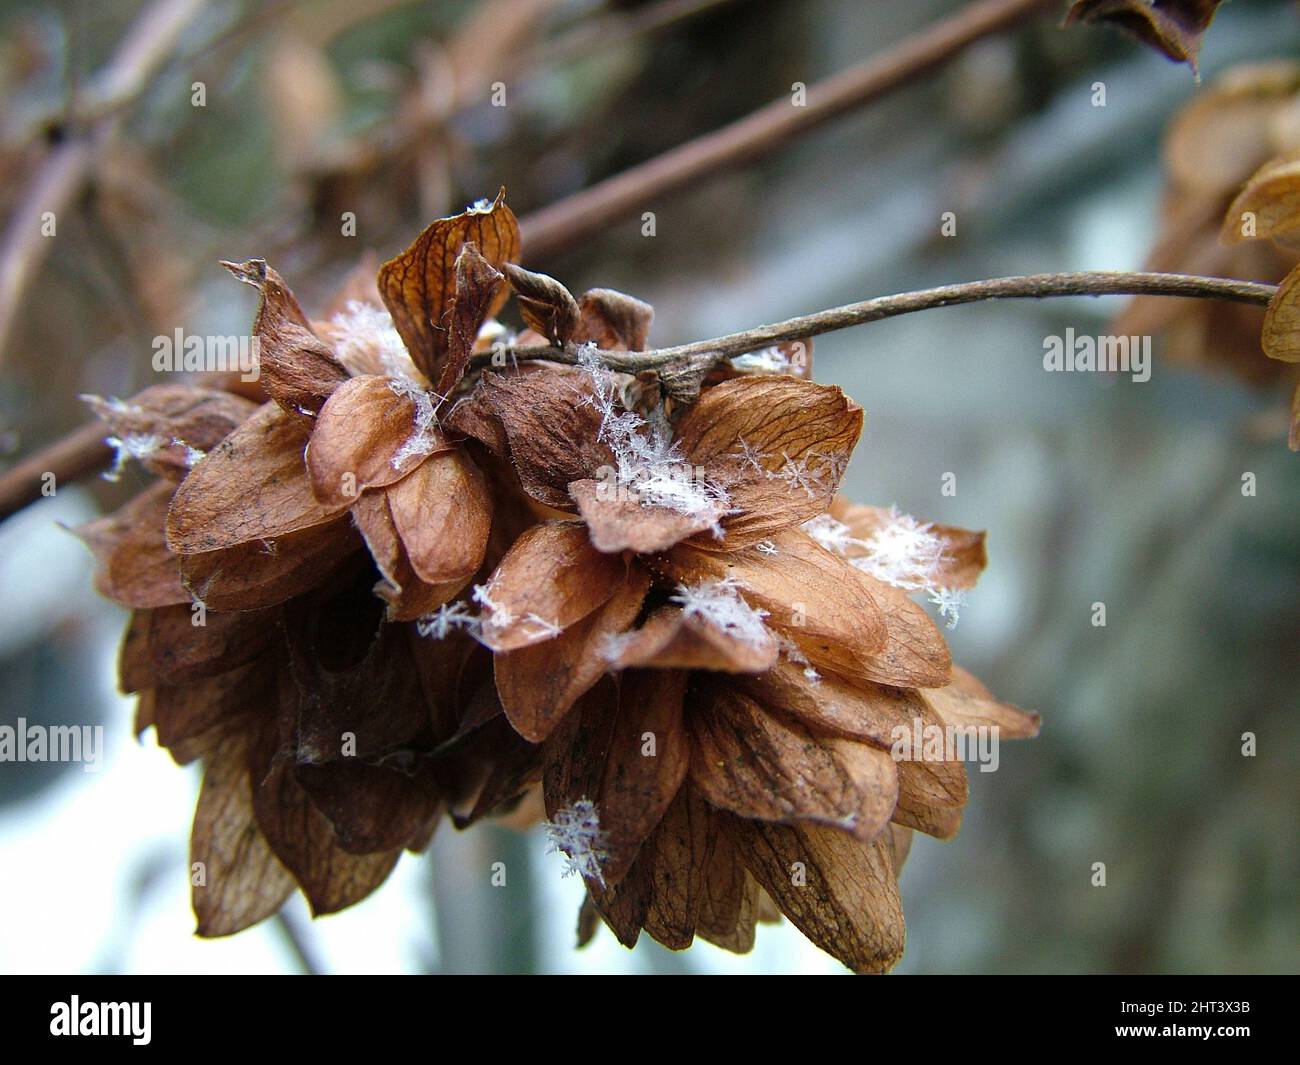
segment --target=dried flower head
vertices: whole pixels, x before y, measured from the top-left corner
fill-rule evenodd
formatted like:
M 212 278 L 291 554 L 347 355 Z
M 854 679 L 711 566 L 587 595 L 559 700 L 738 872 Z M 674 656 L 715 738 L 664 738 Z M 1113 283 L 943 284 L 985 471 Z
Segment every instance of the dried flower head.
M 573 298 L 557 280 L 516 267 L 518 229 L 501 196 L 431 225 L 402 256 L 351 278 L 321 320 L 309 320 L 282 279 L 260 259 L 228 267 L 258 289 L 263 405 L 214 389 L 160 385 L 125 402 L 93 400 L 117 441 L 161 478 L 120 511 L 79 530 L 100 561 L 99 589 L 134 610 L 121 655 L 122 688 L 140 694 L 138 718 L 180 762 L 202 759 L 206 771 L 191 836 L 200 934 L 231 934 L 273 913 L 297 886 L 319 914 L 349 906 L 383 882 L 404 849 L 423 849 L 444 813 L 462 829 L 489 815 L 526 823 L 544 806 L 551 845 L 588 886 L 587 932 L 596 913 L 630 946 L 642 931 L 677 949 L 699 935 L 736 952 L 750 949 L 756 922 L 785 914 L 817 944 L 857 971 L 885 971 L 901 956 L 904 930 L 896 881 L 913 830 L 951 837 L 966 799 L 966 770 L 951 749 L 897 757 L 897 734 L 915 729 L 991 728 L 1008 738 L 1035 734 L 1037 717 L 1001 703 L 952 663 L 941 633 L 912 595 L 929 595 L 949 623 L 984 565 L 983 535 L 845 501 L 836 494 L 862 427 L 863 411 L 839 390 L 781 370 L 807 371 L 805 343 L 727 365 L 632 375 L 609 368 L 611 353 L 644 351 L 653 312 L 644 302 L 604 289 Z M 549 344 L 557 359 L 497 360 L 487 350 L 502 329 L 492 319 L 512 290 L 528 328 L 515 345 Z

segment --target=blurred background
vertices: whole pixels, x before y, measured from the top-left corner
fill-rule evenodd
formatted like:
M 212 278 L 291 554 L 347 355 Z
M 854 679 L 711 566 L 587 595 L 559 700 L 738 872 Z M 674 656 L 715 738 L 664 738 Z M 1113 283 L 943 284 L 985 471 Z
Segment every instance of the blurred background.
M 1222 372 L 1187 369 L 1160 339 L 1151 381 L 1042 371 L 1045 335 L 1104 332 L 1123 299 L 988 304 L 923 313 L 817 339 L 814 376 L 844 386 L 868 414 L 845 488 L 856 499 L 988 531 L 990 566 L 949 637 L 955 656 L 1008 701 L 1042 711 L 1041 738 L 1003 746 L 997 773 L 973 773 L 965 828 L 950 844 L 918 836 L 901 881 L 910 939 L 900 972 L 1260 972 L 1300 970 L 1300 524 L 1300 458 L 1285 449 L 1284 392 Z M 152 336 L 246 333 L 255 295 L 216 266 L 216 259 L 268 258 L 312 309 L 367 248 L 391 256 L 430 220 L 505 186 L 520 217 L 847 67 L 964 6 L 955 0 L 439 0 L 302 0 L 194 3 L 167 57 L 104 115 L 79 103 L 149 3 L 0 3 L 0 197 L 8 230 L 34 174 L 69 144 L 92 154 L 18 298 L 0 291 L 0 465 L 8 465 L 87 420 L 78 393 L 127 396 L 153 382 Z M 1225 3 L 1202 51 L 1202 80 L 1106 28 L 1058 26 L 1066 4 L 975 46 L 937 72 L 747 165 L 651 202 L 656 235 L 643 237 L 639 211 L 534 264 L 569 285 L 621 288 L 656 306 L 655 342 L 686 342 L 883 293 L 1011 273 L 1141 267 L 1160 230 L 1163 136 L 1175 116 L 1235 63 L 1300 55 L 1300 19 L 1291 0 Z M 760 926 L 756 951 L 739 959 L 705 944 L 675 955 L 646 940 L 629 953 L 604 929 L 585 951 L 572 947 L 581 889 L 536 833 L 441 827 L 427 856 L 404 857 L 390 883 L 353 910 L 312 923 L 296 899 L 283 916 L 226 941 L 196 940 L 188 900 L 187 834 L 200 776 L 130 730 L 132 702 L 116 694 L 113 663 L 124 616 L 91 591 L 91 554 L 63 529 L 116 506 L 146 480 L 134 467 L 115 485 L 92 477 L 0 523 L 0 721 L 103 724 L 104 767 L 0 763 L 0 972 L 842 972 L 789 926 Z M 485 869 L 499 859 L 511 869 L 508 888 L 484 891 Z M 956 236 L 939 236 L 943 212 L 956 212 Z M 1257 755 L 1242 757 L 1242 733 L 1257 736 Z M 1092 626 L 1093 603 L 1106 603 L 1107 626 Z M 1093 887 L 1093 863 L 1106 863 L 1106 887 Z M 490 106 L 495 82 L 505 84 L 506 107 Z M 1244 472 L 1256 474 L 1257 495 L 1241 494 Z

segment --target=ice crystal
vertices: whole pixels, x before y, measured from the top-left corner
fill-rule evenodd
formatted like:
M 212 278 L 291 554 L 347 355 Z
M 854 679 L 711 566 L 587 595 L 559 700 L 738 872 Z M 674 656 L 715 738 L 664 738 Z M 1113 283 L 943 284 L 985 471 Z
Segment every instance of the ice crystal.
M 435 430 L 437 426 L 435 395 L 415 382 L 404 378 L 389 378 L 389 387 L 396 394 L 412 400 L 415 411 L 411 433 L 391 459 L 393 469 L 400 470 L 410 459 L 429 455 L 435 448 Z
M 791 361 L 778 346 L 772 346 L 767 348 L 732 357 L 730 361 L 735 368 L 743 372 L 760 373 L 785 373 L 791 368 Z
M 525 633 L 530 637 L 544 636 L 550 638 L 560 635 L 563 630 L 559 625 L 534 613 L 530 612 L 525 617 L 525 622 L 534 627 Z
M 142 460 L 154 454 L 166 445 L 166 439 L 155 434 L 127 433 L 120 437 L 114 435 L 106 438 L 105 443 L 113 449 L 114 455 L 111 467 L 103 473 L 103 479 L 115 482 L 119 480 L 127 461 L 131 458 Z
M 333 338 L 336 357 L 351 374 L 380 373 L 389 377 L 410 381 L 421 381 L 421 376 L 412 361 L 388 312 L 368 302 L 349 300 L 343 310 L 333 316 L 330 323 L 336 329 Z
M 959 612 L 965 601 L 965 593 L 961 590 L 946 588 L 936 588 L 930 591 L 929 601 L 939 606 L 939 615 L 947 619 L 947 629 L 955 628 L 959 620 Z
M 722 535 L 718 519 L 728 510 L 730 501 L 725 488 L 685 462 L 676 443 L 664 428 L 651 425 L 637 413 L 624 408 L 619 398 L 615 374 L 601 361 L 595 343 L 580 346 L 577 364 L 588 377 L 593 389 L 583 402 L 597 409 L 601 419 L 597 438 L 608 446 L 614 457 L 618 485 L 633 488 L 643 506 L 665 508 L 693 518 L 711 519 L 714 535 Z
M 632 630 L 620 633 L 608 632 L 603 635 L 598 646 L 598 655 L 607 662 L 612 663 L 618 660 L 635 637 L 635 632 Z
M 738 456 L 742 464 L 749 466 L 759 473 L 766 473 L 760 461 L 765 457 L 763 453 L 743 439 L 738 438 L 739 449 Z
M 554 818 L 545 823 L 548 839 L 547 853 L 562 853 L 566 860 L 565 876 L 576 873 L 596 881 L 603 887 L 605 883 L 602 866 L 608 859 L 609 834 L 600 828 L 598 809 L 595 803 L 582 797 L 570 806 L 558 810 Z
M 845 555 L 850 547 L 866 547 L 864 541 L 853 537 L 849 526 L 826 514 L 821 514 L 802 524 L 801 528 L 825 549 L 839 555 Z
M 671 597 L 671 601 L 680 605 L 686 618 L 698 617 L 719 630 L 746 644 L 759 645 L 770 639 L 770 632 L 764 622 L 769 612 L 750 606 L 741 596 L 739 582 L 732 577 L 719 580 L 709 580 L 694 586 L 679 583 L 676 595 Z
M 789 457 L 787 453 L 781 452 L 785 463 L 779 471 L 768 474 L 769 478 L 782 480 L 792 489 L 803 489 L 809 498 L 815 498 L 820 494 L 826 494 L 826 489 L 822 482 L 823 470 L 813 470 L 808 467 L 809 460 L 818 457 L 815 452 L 810 451 L 801 456 L 797 462 Z
M 467 631 L 473 634 L 477 632 L 480 622 L 479 617 L 471 612 L 468 604 L 462 600 L 439 606 L 436 611 L 417 620 L 416 625 L 418 634 L 422 637 L 440 640 L 446 639 L 453 631 L 460 630 Z
M 481 585 L 475 585 L 472 590 L 473 600 L 492 613 L 481 619 L 482 626 L 491 629 L 501 629 L 513 623 L 514 617 L 509 609 L 493 601 L 491 583 Z
M 852 559 L 852 564 L 880 580 L 910 591 L 934 589 L 935 576 L 944 556 L 944 543 L 929 523 L 922 523 L 892 507 L 886 521 L 872 532 L 863 542 L 865 555 Z

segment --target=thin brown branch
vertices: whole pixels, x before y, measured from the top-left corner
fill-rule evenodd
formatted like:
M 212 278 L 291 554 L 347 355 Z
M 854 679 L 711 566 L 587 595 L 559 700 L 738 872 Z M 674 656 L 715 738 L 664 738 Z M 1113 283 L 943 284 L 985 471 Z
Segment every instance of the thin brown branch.
M 667 387 L 676 382 L 687 392 L 717 360 L 825 333 L 920 311 L 989 300 L 1114 295 L 1146 295 L 1209 299 L 1266 306 L 1277 286 L 1237 280 L 1174 274 L 1107 272 L 1077 272 L 1013 277 L 962 283 L 871 299 L 704 341 L 641 352 L 600 351 L 601 361 L 618 372 L 656 371 Z M 84 427 L 0 475 L 0 520 L 40 497 L 41 473 L 53 471 L 61 484 L 106 466 L 110 450 L 103 444 L 104 427 L 98 423 Z M 499 348 L 476 358 L 480 366 L 499 356 L 518 361 L 541 360 L 573 364 L 581 357 L 578 347 L 533 346 Z
M 850 327 L 925 310 L 1000 299 L 1036 299 L 1077 296 L 1142 295 L 1209 299 L 1266 306 L 1277 286 L 1237 280 L 1164 273 L 1124 272 L 1067 272 L 982 280 L 878 297 L 707 340 L 640 352 L 599 351 L 598 355 L 609 368 L 621 372 L 683 370 L 692 365 L 732 357 Z M 538 359 L 571 364 L 579 359 L 578 347 L 533 346 L 497 349 L 516 361 Z M 483 362 L 494 356 L 487 354 L 478 357 Z
M 976 0 L 954 15 L 902 40 L 882 54 L 807 88 L 805 105 L 796 107 L 788 97 L 775 101 L 737 121 L 691 141 L 521 219 L 525 262 L 538 262 L 573 247 L 619 218 L 647 210 L 654 200 L 762 156 L 829 121 L 931 71 L 982 38 L 1010 28 L 1057 4 L 1057 0 Z
M 53 215 L 57 226 L 61 214 L 76 200 L 100 150 L 121 124 L 125 103 L 139 96 L 156 70 L 169 59 L 183 31 L 203 9 L 202 0 L 158 0 L 133 23 L 113 56 L 97 75 L 86 107 L 96 117 L 84 131 L 69 129 L 69 138 L 53 147 L 41 161 L 17 197 L 16 205 L 0 245 L 0 353 L 2 357 L 27 287 L 34 278 L 54 238 L 44 235 L 42 221 L 47 212 Z
M 105 468 L 110 462 L 113 450 L 104 442 L 109 430 L 102 422 L 94 421 L 81 427 L 42 450 L 28 457 L 0 474 L 0 521 L 42 497 L 47 473 L 54 475 L 54 488 L 58 488 L 77 481 Z

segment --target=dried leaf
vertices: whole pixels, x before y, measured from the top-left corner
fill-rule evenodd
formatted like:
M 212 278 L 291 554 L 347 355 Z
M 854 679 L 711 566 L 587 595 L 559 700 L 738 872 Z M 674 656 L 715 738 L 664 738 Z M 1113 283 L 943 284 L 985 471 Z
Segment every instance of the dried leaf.
M 624 669 L 635 667 L 688 670 L 697 669 L 729 673 L 761 673 L 777 663 L 779 648 L 777 640 L 768 632 L 759 640 L 743 639 L 712 624 L 707 617 L 696 615 L 688 616 L 676 606 L 663 606 L 650 615 L 640 627 L 629 632 L 607 647 L 606 656 L 609 668 Z
M 611 667 L 604 653 L 609 638 L 625 631 L 635 619 L 650 585 L 649 575 L 641 566 L 631 565 L 621 584 L 605 604 L 565 629 L 562 634 L 553 639 L 494 656 L 496 683 L 505 712 L 517 732 L 531 742 L 543 742 L 561 718 Z
M 860 667 L 851 674 L 855 679 L 901 687 L 937 687 L 947 683 L 951 675 L 951 656 L 943 636 L 925 611 L 912 600 L 904 590 L 884 583 L 854 569 L 855 578 L 868 585 L 873 598 L 885 617 L 887 636 L 884 647 L 861 658 Z
M 149 387 L 125 402 L 87 395 L 82 398 L 120 440 L 146 440 L 156 443 L 140 460 L 154 474 L 176 481 L 184 479 L 200 456 L 213 448 L 254 414 L 258 407 L 246 399 L 221 391 L 181 384 L 166 384 Z
M 577 342 L 593 342 L 602 350 L 646 350 L 654 312 L 649 304 L 615 290 L 599 288 L 587 291 L 578 301 L 580 322 L 576 335 L 572 338 Z
M 484 476 L 463 449 L 457 448 L 428 457 L 415 471 L 385 491 L 393 522 L 419 579 L 431 584 L 447 583 L 468 578 L 478 569 L 484 558 L 492 516 L 492 501 Z
M 740 511 L 723 519 L 726 546 L 733 549 L 746 546 L 826 512 L 863 427 L 863 411 L 836 387 L 821 385 L 791 377 L 774 375 L 738 378 L 706 390 L 680 421 L 677 438 L 686 462 L 702 466 L 728 489 L 732 506 Z
M 504 187 L 490 206 L 473 207 L 460 214 L 436 221 L 426 228 L 405 252 L 380 266 L 378 281 L 381 296 L 414 362 L 430 381 L 441 381 L 447 369 L 452 306 L 456 295 L 456 265 L 463 245 L 472 241 L 483 259 L 497 270 L 519 258 L 520 241 L 518 224 L 511 210 L 504 204 Z M 483 317 L 489 317 L 499 310 L 507 294 L 500 289 L 489 302 Z
M 348 379 L 348 372 L 335 357 L 333 351 L 315 334 L 294 297 L 282 278 L 261 259 L 252 259 L 240 264 L 222 261 L 222 265 L 240 280 L 257 288 L 261 295 L 253 326 L 253 334 L 258 344 L 259 379 L 267 394 L 289 413 L 316 413 L 336 388 Z
M 568 487 L 569 495 L 577 505 L 579 513 L 587 524 L 591 541 L 599 550 L 612 554 L 627 550 L 645 554 L 664 551 L 692 535 L 714 527 L 722 515 L 721 506 L 688 515 L 670 507 L 645 504 L 633 487 L 589 479 L 573 481 Z
M 181 684 L 222 673 L 250 661 L 274 641 L 277 634 L 274 610 L 248 611 L 235 613 L 197 612 L 187 605 L 177 605 L 151 610 L 148 614 L 147 647 L 151 673 L 156 683 Z
M 691 945 L 708 891 L 706 876 L 720 830 L 707 803 L 690 788 L 682 788 L 664 814 L 658 826 L 643 848 L 643 861 L 648 862 L 651 888 L 643 927 L 661 945 L 674 950 L 684 950 Z
M 575 509 L 568 492 L 569 483 L 598 476 L 600 469 L 614 466 L 613 453 L 598 439 L 602 416 L 589 400 L 593 395 L 590 377 L 578 369 L 549 367 L 541 371 L 510 375 L 484 374 L 479 385 L 485 400 L 503 430 L 520 483 L 528 494 L 538 502 L 567 512 Z M 494 441 L 480 436 L 491 447 Z
M 794 924 L 815 944 L 857 973 L 886 973 L 902 956 L 905 943 L 905 927 L 893 864 L 891 839 L 886 835 L 867 845 L 836 829 L 807 825 L 791 827 L 728 816 L 723 823 L 734 838 L 750 872 Z
M 462 378 L 470 362 L 481 327 L 495 307 L 499 307 L 498 297 L 505 276 L 482 256 L 473 242 L 466 242 L 457 257 L 455 267 L 455 289 L 449 316 L 450 322 L 446 357 L 439 375 L 434 381 L 434 389 L 439 397 L 449 397 Z
M 944 688 L 922 690 L 918 693 L 947 725 L 958 728 L 987 727 L 996 728 L 1001 739 L 1019 739 L 1037 736 L 1040 726 L 1039 715 L 993 699 L 973 686 L 974 677 L 954 666 L 953 682 Z
M 233 735 L 218 751 L 206 767 L 193 822 L 189 860 L 203 870 L 203 882 L 192 884 L 192 906 L 198 922 L 197 934 L 204 937 L 218 937 L 244 930 L 278 911 L 294 888 L 294 879 L 279 862 L 255 821 L 244 742 Z
M 680 671 L 629 671 L 620 679 L 618 707 L 597 798 L 602 828 L 609 834 L 609 861 L 602 867 L 608 884 L 619 882 L 646 838 L 660 822 L 686 778 L 690 762 L 690 747 L 682 713 L 687 676 Z
M 581 314 L 578 303 L 564 285 L 550 276 L 528 270 L 513 264 L 505 264 L 504 270 L 516 294 L 521 314 L 527 324 L 554 344 L 562 346 L 574 338 L 579 329 Z
M 179 559 L 166 546 L 163 529 L 174 486 L 167 481 L 152 485 L 112 514 L 84 524 L 72 530 L 93 552 L 99 565 L 94 586 L 104 596 L 131 608 L 152 608 L 191 602 L 191 595 L 181 582 Z
M 1221 217 L 1224 198 L 1233 196 L 1259 167 L 1276 154 L 1281 146 L 1276 139 L 1277 120 L 1290 103 L 1300 83 L 1300 65 L 1285 59 L 1233 65 L 1178 112 L 1164 140 L 1163 157 L 1175 196 L 1166 202 L 1171 222 L 1165 227 L 1172 235 L 1181 223 L 1199 234 Z M 1145 268 L 1153 270 L 1202 270 L 1188 261 L 1185 254 L 1165 261 L 1155 260 Z M 1161 246 L 1169 246 L 1169 241 L 1162 237 Z
M 738 954 L 748 953 L 754 946 L 759 891 L 758 884 L 748 872 L 730 833 L 721 830 L 713 814 L 714 849 L 703 872 L 703 892 L 697 918 L 697 933 L 711 943 Z
M 374 760 L 404 746 L 429 726 L 429 716 L 403 628 L 381 622 L 379 605 L 371 596 L 367 574 L 346 587 L 321 589 L 318 593 L 293 601 L 283 609 L 283 626 L 288 654 L 280 691 L 280 714 L 293 759 L 299 763 L 320 763 L 351 757 Z
M 468 583 L 468 576 L 436 584 L 426 583 L 416 574 L 406 547 L 399 534 L 391 509 L 388 493 L 382 489 L 364 493 L 352 509 L 353 518 L 383 579 L 374 586 L 374 593 L 388 604 L 387 615 L 389 621 L 413 621 L 428 614 L 456 597 Z
M 249 767 L 253 783 L 253 805 L 257 823 L 278 859 L 293 874 L 307 898 L 314 916 L 335 912 L 360 901 L 381 885 L 391 872 L 401 853 L 400 849 L 366 855 L 354 855 L 343 849 L 327 817 L 316 808 L 294 776 L 291 762 L 276 757 L 274 740 L 262 739 L 251 753 Z
M 363 548 L 362 542 L 346 516 L 267 541 L 251 541 L 220 550 L 182 556 L 180 567 L 185 586 L 195 599 L 218 611 L 248 610 L 278 605 L 317 586 L 348 557 Z
M 482 639 L 495 652 L 511 651 L 555 638 L 559 633 L 606 603 L 623 581 L 626 568 L 622 558 L 601 553 L 590 544 L 583 523 L 545 522 L 524 531 L 494 572 L 487 585 Z
M 330 822 L 340 847 L 351 854 L 362 855 L 410 848 L 422 849 L 441 810 L 441 796 L 434 778 L 427 772 L 406 772 L 398 764 L 362 762 L 356 758 L 320 765 L 299 765 L 294 770 L 295 778 L 317 808 Z
M 226 725 L 230 731 L 239 728 L 242 722 L 266 711 L 276 698 L 276 663 L 273 657 L 263 655 L 253 661 L 209 678 L 178 685 L 160 685 L 152 690 L 152 716 L 160 746 L 170 748 L 199 736 L 215 726 Z
M 1209 27 L 1222 0 L 1075 0 L 1066 16 L 1065 25 L 1081 21 L 1111 23 L 1129 32 L 1144 44 L 1157 50 L 1173 61 L 1188 63 L 1195 72 L 1203 36 Z
M 1300 228 L 1300 159 L 1293 156 L 1266 164 L 1249 179 L 1229 208 L 1224 218 L 1220 238 L 1227 245 L 1254 239 L 1266 239 L 1285 236 Z
M 225 439 L 195 467 L 177 489 L 167 518 L 167 543 L 174 552 L 184 554 L 212 551 L 256 540 L 265 540 L 326 523 L 348 503 L 324 505 L 313 495 L 302 458 L 308 435 L 300 422 L 274 403 L 267 403 Z
M 812 663 L 853 679 L 866 679 L 872 657 L 884 649 L 888 635 L 884 615 L 857 571 L 841 558 L 825 550 L 798 529 L 775 533 L 770 539 L 777 553 L 769 556 L 753 549 L 729 554 L 716 553 L 681 544 L 653 560 L 651 567 L 687 585 L 730 578 L 739 583 L 740 594 L 751 607 L 767 611 L 766 624 L 796 641 Z
M 898 795 L 897 773 L 893 760 L 884 750 L 846 739 L 813 736 L 805 727 L 723 684 L 710 684 L 694 695 L 688 718 L 692 736 L 691 781 L 712 804 L 747 818 L 784 823 L 813 822 L 835 826 L 865 842 L 876 837 L 889 821 Z
M 152 610 L 134 610 L 131 615 L 118 651 L 118 687 L 123 693 L 140 692 L 151 687 L 156 683 L 149 651 L 149 634 Z
M 307 447 L 305 461 L 313 493 L 323 505 L 336 509 L 351 505 L 365 489 L 390 485 L 411 473 L 426 456 L 449 450 L 454 446 L 436 427 L 419 425 L 418 399 L 406 388 L 399 388 L 392 379 L 376 375 L 364 375 L 352 378 L 338 388 L 321 409 Z M 432 405 L 432 397 L 423 396 L 422 402 Z
M 1300 291 L 1300 265 L 1288 274 L 1270 300 L 1266 311 L 1261 342 L 1264 352 L 1268 357 L 1284 362 L 1300 362 Z

